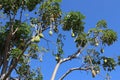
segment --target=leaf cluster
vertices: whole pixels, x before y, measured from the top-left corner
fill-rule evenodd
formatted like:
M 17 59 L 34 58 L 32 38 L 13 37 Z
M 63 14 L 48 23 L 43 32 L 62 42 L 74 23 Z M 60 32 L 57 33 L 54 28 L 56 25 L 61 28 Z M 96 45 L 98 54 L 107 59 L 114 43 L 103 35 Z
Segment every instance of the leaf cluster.
M 103 44 L 111 45 L 117 40 L 117 36 L 116 31 L 115 33 L 112 29 L 108 29 L 103 31 L 103 36 L 101 38 L 103 42 Z
M 65 30 L 71 30 L 74 32 L 72 33 L 79 34 L 84 31 L 84 24 L 83 19 L 85 19 L 85 16 L 79 12 L 70 12 L 64 17 L 63 22 L 63 28 L 62 26 L 63 30 L 67 31 Z
M 103 57 L 102 56 L 103 61 L 103 65 L 102 63 L 104 70 L 111 71 L 115 69 L 116 65 L 116 63 L 114 59 L 113 58 Z

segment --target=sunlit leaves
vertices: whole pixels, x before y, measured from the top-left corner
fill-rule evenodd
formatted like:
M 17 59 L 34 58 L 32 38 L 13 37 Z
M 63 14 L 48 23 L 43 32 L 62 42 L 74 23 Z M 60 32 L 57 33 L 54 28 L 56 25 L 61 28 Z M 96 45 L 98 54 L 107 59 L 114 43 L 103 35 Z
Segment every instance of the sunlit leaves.
M 99 28 L 107 28 L 107 24 L 105 20 L 101 20 L 97 22 L 96 27 Z
M 59 3 L 55 2 L 51 2 L 47 1 L 43 3 L 40 8 L 40 15 L 42 15 L 41 18 L 42 16 L 42 21 L 44 22 L 41 22 L 47 25 L 49 25 L 53 22 L 55 22 L 55 25 L 57 20 L 61 15 L 61 11 Z
M 81 35 L 80 33 L 76 39 L 75 40 L 77 48 L 78 47 L 84 47 L 86 45 L 87 41 L 86 34 L 85 33 L 81 33 Z
M 34 37 L 31 39 L 31 42 L 37 42 L 35 43 L 40 42 L 40 36 L 39 35 Z
M 52 0 L 55 2 L 61 2 L 63 0 Z
M 101 61 L 100 53 L 94 49 L 87 49 L 87 54 L 89 55 L 86 55 L 84 60 L 85 62 L 86 63 L 96 65 L 100 65 L 101 64 L 100 59 Z
M 37 4 L 38 4 L 43 0 L 25 0 L 26 5 L 28 10 L 31 11 L 35 9 L 33 8 L 35 8 Z
M 23 51 L 17 48 L 13 49 L 12 49 L 10 53 L 12 56 L 12 57 L 17 58 L 15 57 L 19 56 L 22 52 Z
M 36 1 L 32 0 L 4 0 L 0 1 L 1 8 L 4 10 L 4 13 L 11 14 L 9 13 L 16 14 L 19 9 L 22 8 L 25 10 L 28 9 L 30 11 L 34 10 L 37 4 L 38 4 L 43 0 L 34 0 Z
M 72 33 L 78 34 L 84 31 L 84 24 L 83 19 L 86 17 L 79 12 L 71 12 L 69 13 L 64 17 L 63 22 L 63 28 L 62 26 L 63 30 L 71 30 L 74 32 Z
M 38 45 L 34 43 L 35 44 L 31 44 L 30 46 L 29 53 L 35 53 L 40 51 Z
M 102 63 L 104 70 L 111 71 L 115 69 L 116 65 L 116 63 L 114 59 L 113 58 L 103 57 L 102 56 L 103 61 L 103 65 Z
M 101 37 L 103 44 L 111 45 L 117 40 L 117 36 L 116 32 L 112 31 L 114 30 L 108 29 L 103 31 L 103 36 Z

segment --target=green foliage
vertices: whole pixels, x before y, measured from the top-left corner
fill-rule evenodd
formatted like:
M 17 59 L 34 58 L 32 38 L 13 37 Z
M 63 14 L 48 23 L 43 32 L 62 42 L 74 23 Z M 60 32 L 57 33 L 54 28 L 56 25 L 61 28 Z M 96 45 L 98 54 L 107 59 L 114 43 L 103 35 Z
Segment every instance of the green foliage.
M 59 34 L 56 42 L 57 44 L 57 51 L 59 51 L 55 54 L 52 55 L 54 55 L 57 62 L 62 58 L 63 58 L 64 51 L 63 48 L 64 45 L 63 40 L 65 36 L 61 34 Z
M 53 0 L 56 2 L 62 2 L 62 0 Z
M 28 10 L 31 11 L 35 9 L 36 5 L 41 3 L 43 1 L 41 0 L 25 0 L 26 5 Z
M 31 70 L 29 65 L 27 64 L 22 63 L 21 66 L 18 66 L 18 70 L 17 71 L 19 75 L 22 80 L 43 80 L 43 77 L 39 68 L 35 70 L 36 69 L 32 70 Z
M 101 20 L 97 22 L 96 27 L 99 28 L 107 28 L 107 24 L 105 20 Z
M 22 3 L 22 0 L 3 0 L 1 1 L 0 2 L 1 6 L 2 4 L 2 8 L 4 11 L 4 13 L 10 14 L 11 11 L 13 14 L 16 14 Z
M 28 9 L 30 11 L 34 10 L 37 4 L 39 4 L 43 1 L 41 0 L 34 0 L 36 1 L 32 0 L 3 0 L 1 1 L 0 2 L 1 6 L 2 4 L 2 8 L 0 8 L 4 10 L 4 13 L 11 14 L 9 13 L 16 14 L 19 9 L 21 8 L 25 10 L 25 9 Z M 26 8 L 26 7 L 27 7 L 28 8 Z
M 111 71 L 115 69 L 116 65 L 116 63 L 114 59 L 113 58 L 103 57 L 102 56 L 103 61 L 103 65 L 102 63 L 104 70 Z
M 103 31 L 103 36 L 101 37 L 103 44 L 111 45 L 117 40 L 117 36 L 116 32 L 112 31 L 114 30 L 108 29 Z
M 63 28 L 62 26 L 63 30 L 67 31 L 65 30 L 71 30 L 74 32 L 72 33 L 79 34 L 84 31 L 84 24 L 83 19 L 85 19 L 85 16 L 83 15 L 79 12 L 70 12 L 64 17 L 63 21 L 62 25 L 63 23 Z
M 47 25 L 49 25 L 53 22 L 57 23 L 57 17 L 58 19 L 61 15 L 61 10 L 59 4 L 60 3 L 55 2 L 51 2 L 47 1 L 43 3 L 40 8 L 40 12 L 41 10 L 42 12 L 41 16 L 42 14 L 42 21 L 44 22 L 41 22 Z
M 97 66 L 95 65 L 100 65 L 102 63 L 100 62 L 101 58 L 100 53 L 94 49 L 87 49 L 87 54 L 89 54 L 85 56 L 84 61 L 86 63 L 91 64 Z
M 24 39 L 28 37 L 30 33 L 30 26 L 28 24 L 24 23 L 20 23 L 20 22 L 16 20 L 16 21 L 13 26 L 14 26 L 15 30 L 18 26 L 18 30 L 15 35 L 15 36 L 19 36 L 19 38 L 23 38 Z
M 83 47 L 85 46 L 87 42 L 86 33 L 81 33 L 81 35 L 80 33 L 76 39 L 75 40 L 77 48 L 78 47 L 80 46 Z
M 23 51 L 17 48 L 14 49 L 12 49 L 10 53 L 11 53 L 11 56 L 15 58 L 21 54 L 22 52 Z
M 63 0 L 4 0 L 0 1 L 0 10 L 4 12 L 4 14 L 7 14 L 8 20 L 9 21 L 5 22 L 5 26 L 0 26 L 0 27 L 4 28 L 0 31 L 0 45 L 1 43 L 0 50 L 0 61 L 0 66 L 2 65 L 2 67 L 0 67 L 0 72 L 1 72 L 5 61 L 4 59 L 5 57 L 8 62 L 8 64 L 6 64 L 7 68 L 5 73 L 9 70 L 12 65 L 13 67 L 13 62 L 11 61 L 17 61 L 16 64 L 13 69 L 14 71 L 14 68 L 21 80 L 43 80 L 43 78 L 39 69 L 35 70 L 31 70 L 30 64 L 29 63 L 31 59 L 41 59 L 41 53 L 48 51 L 45 47 L 40 48 L 40 43 L 38 46 L 38 42 L 42 39 L 47 41 L 47 43 L 52 41 L 46 39 L 46 36 L 42 35 L 45 30 L 52 36 L 53 35 L 53 31 L 59 34 L 58 35 L 56 39 L 55 47 L 58 49 L 57 50 L 55 54 L 53 54 L 58 63 L 61 59 L 65 60 L 64 57 L 64 51 L 63 46 L 64 48 L 64 43 L 63 38 L 64 40 L 65 36 L 58 32 L 59 26 L 62 26 L 62 30 L 65 31 L 71 31 L 71 36 L 76 40 L 74 40 L 76 44 L 77 48 L 85 49 L 86 51 L 84 55 L 83 54 L 84 58 L 85 68 L 88 67 L 92 68 L 91 72 L 92 72 L 93 77 L 100 72 L 101 67 L 99 66 L 103 65 L 104 70 L 111 71 L 115 69 L 116 65 L 116 63 L 114 59 L 103 56 L 102 58 L 101 53 L 105 52 L 104 51 L 104 44 L 111 45 L 117 40 L 117 33 L 110 29 L 108 29 L 107 24 L 105 20 L 102 20 L 98 21 L 95 28 L 91 28 L 86 34 L 84 31 L 84 22 L 85 16 L 79 12 L 70 12 L 66 15 L 65 16 L 63 15 L 60 7 L 60 2 Z M 35 15 L 38 17 L 30 17 L 28 16 L 27 22 L 25 21 L 23 22 L 22 20 L 24 16 L 22 14 L 26 13 L 26 9 L 28 12 L 35 11 Z M 73 55 L 73 56 L 66 58 L 67 59 L 74 58 L 78 57 Z M 36 5 L 40 6 L 38 12 L 36 9 Z M 120 57 L 118 57 L 118 64 L 120 64 Z M 18 19 L 19 16 L 22 19 Z M 88 47 L 87 49 L 87 45 L 88 43 Z M 99 45 L 100 44 L 102 44 L 102 45 L 103 46 Z M 7 55 L 7 59 L 5 56 Z M 100 49 L 98 48 L 101 47 Z

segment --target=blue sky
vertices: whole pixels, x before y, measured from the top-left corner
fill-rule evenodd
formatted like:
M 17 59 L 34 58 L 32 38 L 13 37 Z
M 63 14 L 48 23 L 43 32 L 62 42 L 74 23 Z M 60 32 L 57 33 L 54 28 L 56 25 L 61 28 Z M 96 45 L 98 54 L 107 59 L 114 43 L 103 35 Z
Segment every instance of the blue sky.
M 112 46 L 108 47 L 105 48 L 105 55 L 116 58 L 119 54 L 120 47 L 119 46 L 120 42 L 119 39 L 120 41 L 119 35 L 120 37 L 120 28 L 119 30 L 120 24 L 120 4 L 120 0 L 74 0 L 63 0 L 61 4 L 61 9 L 62 7 L 63 12 L 75 11 L 79 11 L 86 16 L 85 23 L 85 29 L 86 31 L 91 28 L 95 27 L 95 25 L 99 20 L 104 19 L 107 21 L 108 25 L 108 27 L 112 29 L 118 33 L 118 41 L 114 44 Z M 56 62 L 54 60 L 53 55 L 52 57 L 51 53 L 46 53 L 43 58 L 43 62 L 39 64 L 36 64 L 37 62 L 38 61 L 34 61 L 33 64 L 35 64 L 34 67 L 40 66 L 44 77 L 44 80 L 49 80 L 52 74 Z M 105 77 L 106 72 L 105 72 L 102 70 L 99 75 L 96 76 L 96 78 L 92 78 L 90 72 L 79 71 L 75 71 L 68 75 L 64 80 L 104 80 L 103 76 Z M 58 80 L 60 76 L 66 72 L 69 68 L 73 67 L 78 66 L 81 62 L 77 60 L 74 60 L 67 63 L 62 64 L 59 69 L 55 80 Z M 74 50 L 76 50 L 74 42 L 72 38 L 70 38 L 70 33 L 64 32 L 62 33 L 68 35 L 66 40 L 64 41 L 65 43 L 65 47 L 64 47 L 66 55 L 76 51 Z M 111 77 L 111 80 L 119 80 L 118 77 L 120 73 L 120 68 L 118 67 L 117 66 L 116 70 L 110 73 Z M 54 41 L 54 37 L 57 35 L 53 35 L 52 37 L 46 35 L 46 38 L 49 38 Z M 44 45 L 46 44 L 41 42 L 40 45 Z M 56 48 L 50 45 L 54 51 L 54 49 Z

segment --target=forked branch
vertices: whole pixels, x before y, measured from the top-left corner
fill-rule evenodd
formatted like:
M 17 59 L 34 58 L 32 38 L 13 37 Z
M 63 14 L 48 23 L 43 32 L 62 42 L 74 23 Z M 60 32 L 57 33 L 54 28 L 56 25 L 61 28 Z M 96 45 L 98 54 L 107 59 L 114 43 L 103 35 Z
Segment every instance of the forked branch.
M 83 48 L 79 48 L 77 51 L 76 53 L 75 51 L 75 53 L 71 55 L 66 58 L 62 59 L 62 63 L 73 59 L 77 58 L 87 46 L 87 43 Z

